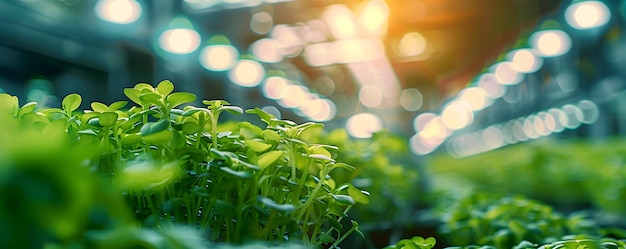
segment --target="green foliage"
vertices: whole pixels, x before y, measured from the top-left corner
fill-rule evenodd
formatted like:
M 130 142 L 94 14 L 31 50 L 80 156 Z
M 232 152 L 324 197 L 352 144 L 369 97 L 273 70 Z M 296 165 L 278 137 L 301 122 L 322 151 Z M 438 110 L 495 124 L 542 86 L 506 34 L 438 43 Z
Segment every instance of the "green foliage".
M 444 223 L 439 227 L 440 233 L 450 245 L 487 245 L 496 248 L 511 248 L 524 240 L 533 243 L 548 243 L 567 235 L 578 234 L 585 234 L 589 236 L 600 236 L 600 229 L 583 216 L 577 215 L 566 217 L 556 212 L 549 206 L 542 203 L 519 196 L 510 196 L 476 193 L 461 200 L 457 205 L 450 207 L 448 211 L 444 213 L 441 219 Z
M 427 238 L 426 239 L 420 236 L 415 236 L 410 239 L 403 239 L 399 241 L 394 245 L 390 245 L 384 248 L 385 249 L 429 249 L 433 248 L 436 243 L 435 239 L 431 237 Z
M 618 139 L 603 141 L 555 141 L 546 139 L 538 141 L 511 146 L 471 157 L 459 159 L 455 159 L 445 155 L 435 156 L 429 165 L 429 170 L 436 179 L 432 181 L 436 185 L 451 177 L 464 180 L 478 191 L 519 194 L 548 203 L 558 209 L 569 211 L 584 207 L 592 206 L 604 212 L 620 215 L 626 214 L 626 206 L 622 204 L 626 196 L 626 184 L 623 180 L 626 176 L 626 147 L 623 139 Z
M 523 241 L 519 244 L 512 248 L 514 249 L 578 249 L 582 248 L 593 249 L 626 249 L 626 241 L 603 237 L 604 238 L 587 238 L 583 237 L 581 238 L 565 238 L 561 240 L 546 244 L 541 245 L 532 243 L 527 241 Z
M 244 121 L 233 125 L 221 125 L 220 116 L 224 111 L 241 115 L 245 111 L 222 100 L 203 100 L 201 108 L 189 105 L 197 99 L 192 93 L 174 92 L 174 84 L 164 80 L 155 87 L 143 82 L 123 91 L 132 102 L 120 101 L 108 105 L 97 102 L 90 103 L 91 110 L 78 110 L 82 100 L 76 93 L 63 98 L 62 107 L 37 110 L 33 102 L 20 107 L 16 97 L 0 93 L 0 119 L 0 138 L 14 137 L 13 132 L 22 131 L 30 136 L 16 140 L 34 143 L 42 136 L 59 146 L 59 152 L 43 158 L 41 162 L 24 164 L 36 166 L 56 174 L 36 174 L 26 170 L 15 172 L 2 168 L 0 183 L 36 195 L 19 206 L 8 206 L 24 212 L 14 217 L 29 216 L 40 228 L 46 241 L 70 241 L 49 246 L 59 248 L 81 239 L 95 248 L 109 247 L 105 240 L 116 237 L 114 248 L 195 248 L 179 241 L 165 242 L 174 237 L 169 233 L 178 233 L 180 225 L 197 228 L 201 235 L 213 242 L 241 243 L 250 241 L 293 242 L 314 246 L 336 247 L 353 232 L 360 234 L 358 223 L 350 221 L 350 227 L 344 229 L 342 224 L 352 206 L 369 202 L 369 195 L 347 182 L 338 182 L 333 177 L 334 171 L 352 169 L 349 165 L 336 161 L 338 147 L 310 141 L 304 134 L 324 126 L 316 123 L 297 124 L 288 120 L 280 120 L 258 108 L 246 111 L 264 121 L 263 127 Z M 114 206 L 127 208 L 135 219 L 118 229 L 90 231 L 88 237 L 80 221 L 95 205 L 95 187 L 87 188 L 95 179 L 103 180 L 118 196 L 123 196 L 124 204 Z M 25 161 L 31 153 L 41 153 L 25 146 L 20 153 L 9 150 L 0 155 L 1 165 L 12 165 L 11 156 L 24 155 Z M 65 169 L 61 159 L 53 155 L 76 157 L 75 169 Z M 11 230 L 18 220 L 4 219 L 0 224 L 0 231 Z M 46 212 L 35 212 L 33 208 L 58 202 L 58 206 L 46 206 Z M 10 192 L 0 191 L 6 203 L 12 203 Z M 40 186 L 39 176 L 49 178 L 59 176 Z M 149 230 L 138 230 L 133 221 Z M 34 178 L 28 184 L 16 180 Z M 0 210 L 4 216 L 14 210 Z M 61 200 L 49 199 L 65 195 Z M 92 153 L 73 150 L 84 149 Z
M 353 166 L 355 170 L 347 169 L 337 170 L 332 176 L 338 182 L 350 182 L 355 186 L 367 191 L 368 199 L 368 205 L 355 207 L 351 212 L 359 221 L 371 223 L 377 226 L 384 225 L 390 225 L 403 226 L 410 222 L 419 202 L 424 200 L 419 175 L 418 166 L 408 147 L 405 138 L 394 135 L 387 131 L 381 131 L 374 134 L 371 138 L 351 139 L 344 129 L 337 129 L 325 134 L 321 129 L 308 131 L 309 133 L 303 135 L 316 139 L 320 142 L 338 147 L 340 150 L 336 151 L 336 160 Z M 357 196 L 364 196 L 353 191 L 352 197 Z

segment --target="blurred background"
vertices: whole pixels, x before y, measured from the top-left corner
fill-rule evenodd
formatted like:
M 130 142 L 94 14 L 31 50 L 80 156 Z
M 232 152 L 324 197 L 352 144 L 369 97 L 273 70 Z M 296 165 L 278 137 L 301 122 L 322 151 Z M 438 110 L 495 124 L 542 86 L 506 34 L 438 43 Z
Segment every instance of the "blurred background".
M 464 157 L 547 136 L 597 138 L 626 133 L 626 52 L 625 28 L 626 2 L 619 0 L 587 1 L 567 0 L 169 0 L 2 0 L 0 4 L 0 91 L 18 96 L 22 102 L 37 101 L 42 106 L 60 106 L 60 100 L 69 93 L 80 93 L 87 103 L 98 101 L 106 103 L 125 99 L 122 89 L 143 81 L 155 85 L 164 78 L 171 80 L 178 91 L 194 92 L 200 99 L 224 99 L 243 108 L 260 107 L 282 119 L 322 122 L 331 128 L 345 128 L 353 137 L 364 138 L 383 128 L 405 136 L 414 154 L 423 155 L 444 150 L 457 157 Z

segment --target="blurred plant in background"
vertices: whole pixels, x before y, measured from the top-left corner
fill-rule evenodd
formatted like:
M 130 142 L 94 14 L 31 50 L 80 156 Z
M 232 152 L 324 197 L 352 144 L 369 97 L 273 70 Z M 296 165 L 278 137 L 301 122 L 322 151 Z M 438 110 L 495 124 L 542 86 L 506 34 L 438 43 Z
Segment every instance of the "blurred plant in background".
M 477 191 L 518 194 L 545 202 L 560 210 L 567 212 L 582 209 L 590 209 L 597 211 L 597 215 L 609 216 L 607 222 L 623 224 L 624 220 L 621 216 L 626 213 L 626 207 L 622 204 L 626 196 L 626 185 L 623 180 L 626 175 L 626 167 L 624 167 L 626 148 L 622 139 L 617 139 L 602 141 L 560 141 L 547 139 L 534 142 L 511 146 L 487 153 L 461 159 L 457 159 L 444 155 L 434 156 L 429 166 L 429 171 L 433 173 L 433 177 L 442 180 L 432 180 L 435 189 L 446 189 L 437 186 L 446 179 L 458 179 Z

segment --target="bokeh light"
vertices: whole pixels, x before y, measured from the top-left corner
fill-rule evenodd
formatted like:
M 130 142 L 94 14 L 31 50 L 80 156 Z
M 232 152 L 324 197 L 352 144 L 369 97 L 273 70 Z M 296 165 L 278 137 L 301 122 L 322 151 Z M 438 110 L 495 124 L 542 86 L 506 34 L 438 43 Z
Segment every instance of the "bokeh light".
M 308 102 L 301 108 L 302 112 L 313 121 L 322 122 L 330 120 L 334 118 L 336 114 L 336 107 L 334 103 L 327 99 L 323 99 L 319 98 Z
M 319 43 L 307 45 L 304 49 L 303 56 L 305 60 L 310 66 L 317 67 L 330 65 L 335 63 L 333 52 L 333 49 L 331 43 Z
M 413 122 L 413 127 L 415 132 L 419 132 L 425 129 L 426 125 L 432 120 L 437 117 L 437 115 L 433 113 L 422 113 L 415 118 Z
M 406 57 L 417 56 L 421 54 L 425 51 L 427 46 L 427 42 L 425 38 L 421 34 L 417 32 L 411 32 L 402 36 L 395 46 L 394 48 L 397 55 L 399 56 Z
M 505 94 L 507 90 L 505 86 L 501 85 L 496 79 L 495 75 L 491 73 L 487 73 L 482 75 L 481 76 L 478 83 L 479 87 L 486 93 L 486 96 L 492 99 L 496 99 L 501 97 Z
M 502 133 L 501 129 L 495 126 L 488 126 L 482 133 L 482 139 L 488 150 L 492 150 L 498 148 L 499 148 L 505 145 L 504 137 Z
M 276 42 L 272 39 L 268 38 L 263 38 L 258 40 L 251 44 L 251 54 L 258 60 L 262 62 L 269 63 L 276 63 L 282 61 L 283 57 L 278 50 L 278 46 Z
M 460 100 L 467 104 L 470 108 L 470 109 L 474 111 L 481 110 L 487 106 L 487 97 L 485 92 L 482 88 L 478 87 L 471 87 L 464 89 L 460 94 Z
M 532 73 L 537 71 L 543 64 L 543 59 L 534 55 L 530 49 L 519 49 L 513 51 L 509 53 L 510 60 L 515 66 L 518 71 L 522 73 Z
M 531 35 L 530 40 L 532 45 L 540 56 L 549 57 L 559 56 L 564 54 L 570 51 L 571 47 L 571 38 L 564 31 L 558 30 L 542 30 L 544 31 L 539 31 Z
M 384 45 L 380 39 L 368 38 L 370 39 L 357 39 L 343 40 L 337 41 L 333 43 L 332 52 L 331 52 L 334 57 L 334 61 L 338 63 L 350 63 L 370 61 L 376 60 L 385 58 L 385 49 Z
M 585 124 L 591 124 L 596 122 L 599 118 L 600 111 L 599 110 L 598 106 L 593 102 L 589 100 L 583 100 L 579 102 L 578 106 L 580 109 L 582 114 L 581 122 Z
M 400 103 L 403 108 L 408 111 L 416 111 L 422 108 L 424 100 L 424 97 L 422 93 L 418 89 L 414 88 L 408 88 L 410 89 L 405 89 L 401 91 L 400 98 Z
M 582 111 L 577 106 L 570 104 L 568 104 L 564 106 L 563 105 L 562 109 L 566 116 L 561 118 L 561 122 L 564 124 L 565 128 L 571 129 L 575 129 L 579 127 L 580 127 L 582 118 L 583 116 Z
M 461 129 L 466 127 L 472 123 L 474 118 L 473 114 L 469 107 L 465 104 L 459 101 L 453 101 L 446 106 L 443 111 L 441 115 L 442 120 L 445 125 L 450 129 L 455 130 Z
M 295 108 L 301 105 L 305 100 L 305 98 L 309 93 L 307 88 L 303 86 L 297 85 L 290 85 L 285 88 L 285 89 L 282 97 L 279 102 L 282 106 L 289 108 Z
M 265 70 L 261 64 L 253 60 L 245 59 L 237 62 L 233 69 L 228 72 L 228 78 L 234 83 L 241 86 L 248 87 L 254 87 L 260 84 L 265 76 Z
M 275 100 L 283 98 L 286 94 L 287 88 L 289 85 L 288 81 L 284 77 L 276 76 L 273 76 L 266 78 L 262 89 L 263 93 L 266 98 L 273 99 Z
M 435 149 L 444 142 L 447 137 L 452 133 L 446 126 L 443 121 L 441 117 L 435 117 L 424 125 L 424 128 L 420 131 L 412 138 L 411 145 L 413 151 L 418 154 L 425 154 L 429 153 Z
M 95 9 L 96 15 L 100 18 L 106 21 L 119 24 L 127 24 L 132 23 L 139 19 L 142 13 L 142 8 L 140 4 L 135 0 L 101 0 L 96 4 Z
M 272 29 L 273 25 L 273 18 L 271 14 L 267 12 L 263 11 L 262 12 L 258 12 L 253 14 L 250 22 L 250 27 L 253 32 L 261 35 L 266 34 Z
M 322 18 L 327 24 L 329 28 L 331 33 L 336 39 L 340 40 L 354 38 L 358 37 L 359 35 L 355 18 L 353 13 L 346 5 L 338 4 L 328 6 L 322 14 Z
M 522 78 L 518 71 L 516 65 L 510 62 L 501 62 L 496 65 L 495 66 L 494 74 L 496 79 L 500 84 L 507 85 L 513 85 L 517 84 L 521 82 Z
M 387 25 L 387 21 L 389 14 L 389 7 L 385 1 L 379 0 L 371 0 L 364 3 L 362 10 L 359 15 L 358 20 L 361 25 L 361 27 L 366 34 L 373 37 L 382 37 L 386 33 Z
M 611 12 L 607 6 L 600 1 L 582 1 L 571 5 L 566 9 L 565 14 L 566 20 L 569 25 L 577 29 L 589 29 L 599 27 L 604 25 L 610 20 L 611 16 Z
M 222 71 L 229 70 L 233 68 L 239 56 L 238 50 L 234 47 L 230 45 L 210 45 L 201 50 L 199 58 L 199 62 L 205 69 L 213 71 Z
M 159 37 L 159 44 L 162 49 L 168 52 L 176 54 L 186 54 L 190 53 L 194 51 L 199 47 L 200 43 L 200 35 L 196 31 L 192 29 L 182 28 L 176 28 L 164 31 Z
M 270 37 L 275 41 L 279 52 L 283 55 L 287 57 L 294 57 L 300 54 L 303 48 L 304 43 L 302 39 L 299 35 L 300 32 L 300 28 L 296 26 L 291 26 L 282 24 L 274 26 L 274 27 L 270 33 Z
M 361 103 L 365 106 L 370 107 L 376 107 L 381 105 L 383 100 L 383 95 L 382 91 L 378 86 L 374 85 L 366 85 L 361 87 L 359 91 L 359 99 Z
M 362 114 L 357 114 L 349 118 L 346 124 L 346 129 L 350 135 L 356 138 L 366 138 L 371 137 L 373 133 L 379 131 L 383 128 L 382 121 L 379 117 L 373 114 L 367 113 L 360 113 Z

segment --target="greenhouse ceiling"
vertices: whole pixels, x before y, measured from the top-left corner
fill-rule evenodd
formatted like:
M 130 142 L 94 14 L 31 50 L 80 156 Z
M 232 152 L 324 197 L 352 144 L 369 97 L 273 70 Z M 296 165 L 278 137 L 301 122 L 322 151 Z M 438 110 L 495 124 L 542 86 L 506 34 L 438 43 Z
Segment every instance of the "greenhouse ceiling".
M 571 29 L 584 29 L 609 22 L 605 15 L 588 18 L 606 6 L 585 5 L 566 16 L 566 7 L 575 5 L 580 1 L 536 0 L 519 1 L 487 0 L 464 1 L 444 0 L 186 0 L 138 1 L 134 0 L 22 0 L 0 2 L 0 53 L 0 88 L 24 96 L 40 96 L 32 92 L 54 95 L 48 101 L 55 104 L 55 96 L 62 96 L 78 86 L 86 98 L 107 102 L 122 98 L 119 89 L 141 82 L 155 82 L 170 78 L 180 89 L 198 93 L 202 98 L 223 98 L 246 107 L 265 106 L 267 111 L 290 119 L 324 122 L 331 126 L 360 126 L 360 130 L 350 132 L 355 137 L 371 135 L 371 131 L 384 127 L 407 134 L 424 135 L 413 139 L 433 143 L 417 152 L 428 152 L 435 149 L 455 132 L 471 126 L 478 131 L 522 117 L 536 118 L 539 111 L 549 112 L 549 105 L 506 112 L 491 106 L 499 101 L 513 103 L 511 99 L 530 93 L 529 101 L 542 95 L 520 81 L 519 74 L 530 74 L 538 70 L 540 64 L 527 62 L 564 54 L 561 48 L 578 45 L 576 40 L 558 40 Z M 504 86 L 511 89 L 523 87 L 515 96 L 500 90 Z M 558 104 L 567 104 L 556 92 L 550 92 Z M 541 44 L 550 39 L 558 41 L 558 46 Z

